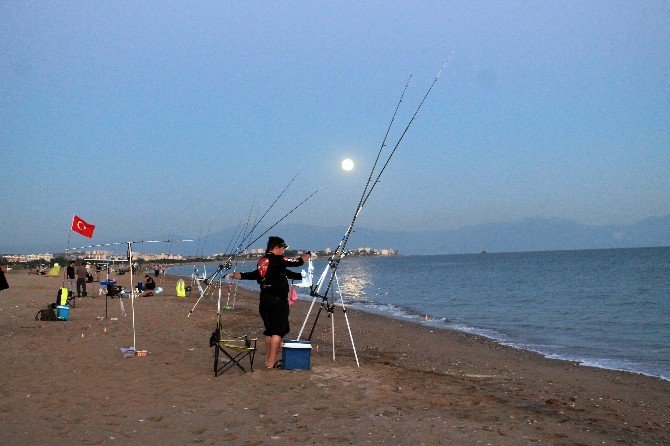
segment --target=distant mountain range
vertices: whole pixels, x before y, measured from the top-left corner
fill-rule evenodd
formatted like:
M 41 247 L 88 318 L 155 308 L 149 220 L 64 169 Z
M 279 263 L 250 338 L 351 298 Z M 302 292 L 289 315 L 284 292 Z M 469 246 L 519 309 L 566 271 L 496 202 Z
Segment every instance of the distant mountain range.
M 670 246 L 670 215 L 648 218 L 631 225 L 609 225 L 597 226 L 580 224 L 574 221 L 539 217 L 525 218 L 519 221 L 468 226 L 455 229 L 404 231 L 385 231 L 359 227 L 351 236 L 348 247 L 390 248 L 399 250 L 401 254 L 437 254 L 478 253 L 485 249 L 489 252 L 507 252 L 620 248 L 659 246 Z M 301 224 L 279 225 L 271 231 L 272 235 L 281 235 L 292 248 L 320 250 L 329 247 L 333 249 L 338 245 L 346 227 L 332 227 L 324 228 Z M 233 227 L 210 235 L 199 246 L 206 246 L 205 254 L 224 251 L 230 242 Z M 264 247 L 267 237 L 263 236 L 252 248 Z
M 401 231 L 387 231 L 358 227 L 352 235 L 348 247 L 390 248 L 399 250 L 400 254 L 446 254 L 490 252 L 506 252 L 593 249 L 670 246 L 670 215 L 644 219 L 631 225 L 586 225 L 568 220 L 538 217 L 526 218 L 518 221 L 466 226 L 456 229 Z M 320 250 L 337 247 L 346 227 L 319 227 L 295 223 L 276 226 L 268 235 L 280 235 L 295 249 Z M 207 255 L 223 252 L 228 245 L 235 228 L 232 227 L 209 235 L 206 239 L 170 247 L 172 253 L 196 254 Z M 0 244 L 0 253 L 59 252 L 64 248 L 36 242 L 34 246 L 15 246 L 13 240 L 2 240 Z M 267 240 L 265 235 L 250 247 L 263 249 Z M 141 251 L 151 252 L 152 246 L 143 245 Z M 155 248 L 161 250 L 167 249 L 163 245 Z

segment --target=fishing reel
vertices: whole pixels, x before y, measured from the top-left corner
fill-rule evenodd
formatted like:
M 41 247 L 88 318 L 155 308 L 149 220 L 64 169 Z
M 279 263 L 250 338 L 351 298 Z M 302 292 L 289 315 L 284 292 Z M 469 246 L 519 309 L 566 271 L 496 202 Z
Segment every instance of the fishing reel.
M 330 314 L 333 314 L 335 311 L 335 304 L 332 302 L 328 300 L 326 300 L 325 303 L 325 308 L 330 318 Z

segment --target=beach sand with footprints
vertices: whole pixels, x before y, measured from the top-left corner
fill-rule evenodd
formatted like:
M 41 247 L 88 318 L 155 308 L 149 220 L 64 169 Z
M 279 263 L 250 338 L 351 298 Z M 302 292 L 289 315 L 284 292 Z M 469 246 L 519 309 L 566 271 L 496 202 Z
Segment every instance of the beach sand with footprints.
M 127 314 L 123 317 L 119 299 L 108 300 L 108 319 L 104 320 L 106 299 L 97 295 L 97 283 L 90 298 L 79 298 L 67 322 L 35 321 L 35 313 L 53 300 L 62 280 L 13 271 L 6 274 L 11 288 L 0 293 L 0 352 L 0 445 L 128 445 L 139 444 L 182 445 L 187 444 L 266 445 L 311 444 L 334 445 L 382 444 L 395 445 L 519 445 L 531 444 L 580 445 L 624 444 L 670 445 L 670 382 L 641 375 L 586 367 L 570 362 L 547 359 L 530 352 L 502 346 L 484 338 L 350 310 L 348 314 L 361 363 L 357 368 L 341 311 L 335 312 L 337 361 L 331 361 L 330 321 L 322 316 L 312 340 L 311 371 L 263 368 L 264 342 L 260 342 L 254 372 L 245 374 L 235 368 L 215 378 L 209 338 L 215 326 L 216 302 L 205 297 L 191 317 L 187 317 L 196 297 L 177 299 L 174 276 L 159 279 L 164 293 L 135 300 L 136 348 L 149 351 L 146 357 L 123 358 L 120 348 L 132 345 L 133 335 L 130 299 L 122 300 Z M 257 307 L 258 294 L 239 289 L 235 310 L 223 313 L 224 328 L 230 335 L 262 336 Z M 304 301 L 292 306 L 290 338 L 298 333 L 308 305 Z M 129 283 L 128 275 L 119 279 Z

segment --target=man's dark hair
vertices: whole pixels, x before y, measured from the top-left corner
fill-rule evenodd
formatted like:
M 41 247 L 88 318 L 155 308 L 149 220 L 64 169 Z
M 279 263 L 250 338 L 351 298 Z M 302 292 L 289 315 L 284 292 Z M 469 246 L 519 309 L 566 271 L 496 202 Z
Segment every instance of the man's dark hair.
M 274 236 L 270 236 L 268 240 L 266 251 L 266 253 L 272 251 L 275 247 L 282 246 L 286 246 L 286 245 L 283 239 L 279 237 Z

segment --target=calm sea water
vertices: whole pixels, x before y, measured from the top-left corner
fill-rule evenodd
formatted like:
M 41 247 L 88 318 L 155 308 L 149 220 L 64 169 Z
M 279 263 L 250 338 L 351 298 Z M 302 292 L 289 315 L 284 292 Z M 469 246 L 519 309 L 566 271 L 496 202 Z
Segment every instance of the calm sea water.
M 587 365 L 638 372 L 670 380 L 670 247 L 632 249 L 568 251 L 463 255 L 348 258 L 342 261 L 338 272 L 345 304 L 400 318 L 413 319 L 425 324 L 484 335 L 501 343 L 541 353 L 548 357 L 575 360 Z M 315 277 L 324 267 L 325 259 L 316 261 Z M 253 264 L 240 266 L 242 270 L 253 269 Z M 183 275 L 191 274 L 183 266 Z

